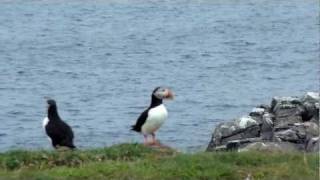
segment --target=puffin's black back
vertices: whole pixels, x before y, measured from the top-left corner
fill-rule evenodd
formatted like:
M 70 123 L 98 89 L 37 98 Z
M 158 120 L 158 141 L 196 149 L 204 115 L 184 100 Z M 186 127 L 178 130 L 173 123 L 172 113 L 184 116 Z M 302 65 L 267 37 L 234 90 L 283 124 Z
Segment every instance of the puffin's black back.
M 149 108 L 145 110 L 138 118 L 135 125 L 133 125 L 131 130 L 138 132 L 141 132 L 142 125 L 144 124 L 148 116 L 148 111 L 149 113 L 150 108 Z
M 74 134 L 71 128 L 68 124 L 61 120 L 58 113 L 56 104 L 51 104 L 49 103 L 48 114 L 49 121 L 45 128 L 47 134 L 50 138 L 54 147 L 57 148 L 57 146 L 63 146 L 71 148 L 76 148 L 73 143 Z

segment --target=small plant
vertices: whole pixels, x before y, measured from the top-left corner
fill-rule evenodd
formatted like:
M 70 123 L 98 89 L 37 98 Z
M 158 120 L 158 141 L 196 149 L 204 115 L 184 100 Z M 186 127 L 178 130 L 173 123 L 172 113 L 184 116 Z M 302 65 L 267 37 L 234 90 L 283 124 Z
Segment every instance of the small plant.
M 4 164 L 5 164 L 6 169 L 11 170 L 18 169 L 20 166 L 20 162 L 16 159 L 11 157 L 7 159 L 6 159 Z

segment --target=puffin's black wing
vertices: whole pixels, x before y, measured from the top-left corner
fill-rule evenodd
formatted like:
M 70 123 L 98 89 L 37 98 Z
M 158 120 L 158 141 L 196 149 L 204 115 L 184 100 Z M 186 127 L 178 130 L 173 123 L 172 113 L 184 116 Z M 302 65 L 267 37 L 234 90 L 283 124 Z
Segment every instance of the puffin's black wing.
M 54 123 L 48 123 L 48 125 L 46 127 L 46 131 L 47 135 L 51 138 L 52 142 L 52 144 L 55 148 L 57 145 L 61 146 L 65 146 L 71 148 L 75 148 L 73 141 L 74 135 L 72 130 L 70 126 L 64 122 L 62 121 L 57 121 Z
M 131 130 L 133 130 L 137 132 L 141 132 L 141 129 L 146 120 L 148 116 L 149 109 L 146 109 L 139 117 L 137 120 L 135 125 L 133 125 Z

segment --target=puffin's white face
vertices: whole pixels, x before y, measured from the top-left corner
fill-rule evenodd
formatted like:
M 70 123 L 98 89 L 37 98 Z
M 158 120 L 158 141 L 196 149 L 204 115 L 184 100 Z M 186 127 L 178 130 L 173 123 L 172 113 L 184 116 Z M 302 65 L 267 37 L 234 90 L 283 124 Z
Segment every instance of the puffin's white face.
M 158 89 L 157 87 L 153 93 L 153 95 L 157 97 L 159 99 L 168 99 L 172 100 L 174 98 L 174 94 L 173 93 L 170 89 L 166 88 L 158 87 Z

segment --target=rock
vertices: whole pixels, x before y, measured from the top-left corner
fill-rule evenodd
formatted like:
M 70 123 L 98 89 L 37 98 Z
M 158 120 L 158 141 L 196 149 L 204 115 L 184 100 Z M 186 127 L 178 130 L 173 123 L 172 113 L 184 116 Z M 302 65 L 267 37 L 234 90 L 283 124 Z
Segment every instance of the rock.
M 292 143 L 284 142 L 254 142 L 256 143 L 251 143 L 244 147 L 238 150 L 239 152 L 248 151 L 253 151 L 251 150 L 258 151 L 268 151 L 275 152 L 273 151 L 284 152 L 292 152 L 301 151 L 303 148 L 303 146 Z
M 265 109 L 264 108 L 256 107 L 257 108 L 253 108 L 249 115 L 250 116 L 261 116 L 265 113 Z
M 274 126 L 280 128 L 285 128 L 295 123 L 303 123 L 301 115 L 297 114 L 299 113 L 299 110 L 295 108 L 290 108 L 292 109 L 280 109 L 275 113 L 275 117 Z
M 320 131 L 319 126 L 319 93 L 308 92 L 302 97 L 275 97 L 272 99 L 271 106 L 261 105 L 253 108 L 249 115 L 235 120 L 231 122 L 220 123 L 215 129 L 210 142 L 206 151 L 214 151 L 237 150 L 241 151 L 252 150 L 285 151 L 301 151 L 314 152 L 319 151 L 319 147 L 320 141 L 319 137 Z
M 317 92 L 307 92 L 302 98 L 302 102 L 307 102 L 315 104 L 313 103 L 319 103 L 320 99 L 320 94 Z
M 319 108 L 320 104 L 319 103 L 315 103 L 316 111 L 316 113 L 311 120 L 311 121 L 316 122 L 319 126 Z
M 296 123 L 292 125 L 288 126 L 288 128 L 287 129 L 283 128 L 276 128 L 274 129 L 275 133 L 274 136 L 274 140 L 278 141 L 285 141 L 297 143 L 302 144 L 309 138 L 307 137 L 313 137 L 318 135 L 317 132 L 318 132 L 316 128 L 319 127 L 314 123 L 307 122 L 305 123 Z
M 261 141 L 261 138 L 245 138 L 247 139 L 242 139 L 238 140 L 228 141 L 226 145 L 226 150 L 237 150 L 241 148 L 242 147 L 243 147 L 249 143 L 252 143 Z
M 271 104 L 270 110 L 273 112 L 275 112 L 275 108 L 276 110 L 277 106 L 281 106 L 289 108 L 291 107 L 295 107 L 296 104 L 301 104 L 301 102 L 300 98 L 296 97 L 290 97 L 292 96 L 286 97 L 279 97 L 277 96 L 273 98 Z
M 288 129 L 284 130 L 278 131 L 274 133 L 274 139 L 278 142 L 286 141 L 288 142 L 299 143 L 303 143 L 304 139 L 305 138 L 301 139 L 300 138 L 299 136 L 298 136 L 296 131 L 292 129 Z
M 213 133 L 212 138 L 208 147 L 208 149 L 213 149 L 217 146 L 221 145 L 221 139 L 230 135 L 236 130 L 236 126 L 234 122 L 224 122 L 226 123 L 221 123 L 218 125 L 216 127 Z
M 317 136 L 319 136 L 320 132 L 319 131 L 319 125 L 317 123 L 311 122 L 304 122 L 303 125 L 304 126 L 306 130 L 306 134 L 307 138 L 311 138 Z
M 312 138 L 307 142 L 306 151 L 309 152 L 318 152 L 319 154 L 320 139 L 320 137 L 315 137 L 313 138 Z
M 302 103 L 303 101 L 303 105 L 305 108 L 305 113 L 302 114 L 302 117 L 304 121 L 308 121 L 311 120 L 319 124 L 319 108 L 320 94 L 317 92 L 307 92 L 301 99 Z
M 309 121 L 313 122 L 319 125 L 319 103 L 312 104 L 308 103 L 304 103 L 304 107 L 305 105 L 306 112 L 303 117 L 307 120 L 307 119 L 311 118 L 310 119 Z
M 235 120 L 236 125 L 240 128 L 238 129 L 244 129 L 253 125 L 258 125 L 259 123 L 251 117 L 249 116 L 245 116 L 243 117 L 242 117 L 238 119 Z
M 249 116 L 247 116 L 235 120 L 232 122 L 222 123 L 218 125 L 215 129 L 211 140 L 207 149 L 209 151 L 213 150 L 218 146 L 226 144 L 229 141 L 246 138 L 258 137 L 260 133 L 260 128 L 258 122 Z
M 319 136 L 319 127 L 316 123 L 310 122 L 305 122 L 303 123 L 296 123 L 292 125 L 290 125 L 287 129 L 275 128 L 274 136 L 274 140 L 278 142 L 286 141 L 300 144 L 304 144 L 306 142 L 311 138 L 318 136 Z
M 221 144 L 225 144 L 230 141 L 235 140 L 243 139 L 247 138 L 251 138 L 258 137 L 260 133 L 260 127 L 256 125 L 252 125 L 244 129 L 239 130 L 227 137 L 223 137 L 221 141 Z
M 262 120 L 261 131 L 261 138 L 264 140 L 271 140 L 273 137 L 273 115 L 272 115 L 269 113 L 265 113 L 263 116 Z
M 206 150 L 207 151 L 226 151 L 227 149 L 226 145 L 219 145 L 221 146 L 216 146 L 212 148 L 209 146 L 208 147 Z
M 319 126 L 317 123 L 311 122 L 304 122 L 305 132 L 306 130 L 306 136 L 305 143 L 306 151 L 315 152 L 312 150 L 316 149 L 314 147 L 315 142 L 314 138 L 319 137 L 320 133 Z M 319 143 L 320 142 L 317 142 L 318 144 L 315 145 L 319 146 Z
M 259 123 L 263 122 L 262 121 L 263 114 L 265 113 L 265 108 L 255 107 L 257 108 L 253 108 L 251 112 L 249 114 L 250 117 Z
M 272 108 L 271 106 L 272 111 L 275 116 L 274 126 L 280 128 L 287 128 L 289 124 L 290 125 L 296 123 L 301 123 L 303 122 L 301 114 L 305 113 L 305 108 L 303 107 L 301 102 L 299 98 L 297 97 L 284 97 L 280 98 L 278 97 L 274 97 L 272 101 Z
M 304 110 L 301 115 L 302 116 L 302 120 L 304 121 L 308 121 L 312 119 L 315 115 L 315 118 L 319 117 L 318 113 L 319 114 L 318 110 L 319 112 L 319 109 L 317 109 L 316 104 L 315 104 L 308 102 L 304 102 L 303 104 Z
M 270 106 L 265 104 L 260 104 L 262 105 L 257 106 L 257 108 L 261 108 L 265 109 L 265 112 L 270 112 L 271 108 Z
M 242 147 L 249 143 L 257 142 L 261 141 L 261 138 L 245 138 L 247 139 L 234 140 L 228 141 L 226 144 L 217 146 L 215 148 L 211 149 L 207 149 L 207 151 L 226 151 L 237 150 Z

